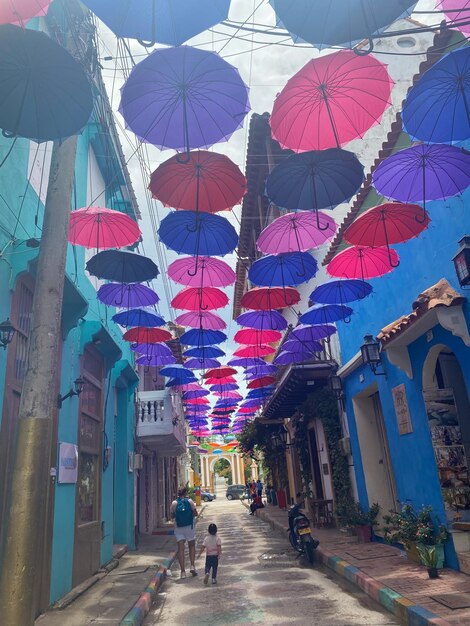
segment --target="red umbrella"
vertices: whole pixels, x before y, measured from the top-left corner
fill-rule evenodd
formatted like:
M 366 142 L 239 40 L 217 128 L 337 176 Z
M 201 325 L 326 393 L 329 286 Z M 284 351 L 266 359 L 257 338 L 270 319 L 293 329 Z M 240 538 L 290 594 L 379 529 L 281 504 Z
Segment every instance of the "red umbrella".
M 406 204 L 389 202 L 373 207 L 364 213 L 349 226 L 344 233 L 345 240 L 351 244 L 372 247 L 385 246 L 389 249 L 390 244 L 401 243 L 417 236 L 428 227 L 430 220 L 426 212 L 423 221 L 423 207 L 413 204 Z M 393 265 L 393 260 L 390 256 L 389 260 Z
M 242 346 L 234 352 L 234 356 L 246 358 L 247 357 L 262 357 L 267 356 L 276 352 L 276 349 L 270 346 L 264 345 L 253 345 L 249 346 Z
M 298 152 L 339 147 L 364 134 L 370 127 L 380 122 L 383 113 L 390 103 L 390 93 L 393 84 L 385 65 L 372 56 L 360 56 L 350 50 L 341 51 L 318 57 L 310 61 L 290 79 L 276 99 L 269 122 L 272 130 L 273 138 L 279 142 L 283 148 L 288 148 Z
M 399 263 L 399 258 L 396 251 L 385 247 L 373 248 L 358 246 L 353 246 L 344 250 L 334 257 L 327 267 L 327 272 L 334 277 L 355 279 L 358 278 L 364 280 L 381 276 L 392 271 Z
M 203 376 L 205 379 L 213 377 L 219 379 L 233 374 L 237 374 L 237 370 L 231 367 L 227 366 L 222 366 L 218 368 L 213 368 L 207 371 Z
M 0 24 L 10 23 L 23 25 L 30 19 L 37 16 L 46 14 L 51 0 L 3 0 L 0 4 Z
M 234 341 L 241 344 L 252 345 L 258 345 L 278 342 L 282 336 L 281 332 L 274 330 L 259 330 L 248 328 L 237 331 L 234 337 Z
M 124 213 L 111 209 L 96 207 L 77 209 L 70 214 L 70 228 L 68 238 L 70 243 L 88 248 L 105 249 L 130 246 L 140 239 L 141 232 L 136 222 Z
M 271 376 L 266 376 L 256 379 L 255 379 L 248 384 L 246 388 L 252 389 L 264 387 L 269 386 L 275 383 L 276 382 L 276 378 Z
M 226 376 L 222 378 L 220 378 L 212 377 L 204 381 L 207 385 L 219 384 L 232 383 L 237 383 L 236 379 L 232 376 Z
M 149 188 L 154 198 L 160 200 L 163 204 L 177 209 L 198 210 L 212 213 L 230 209 L 240 203 L 246 189 L 246 180 L 237 165 L 226 156 L 212 152 L 200 150 L 188 153 L 189 161 L 181 164 L 181 157 L 175 155 L 160 165 L 152 174 Z
M 156 343 L 165 342 L 174 338 L 169 331 L 160 328 L 136 327 L 129 330 L 123 335 L 123 339 L 130 342 L 139 343 Z
M 196 288 L 192 287 L 187 287 L 178 293 L 171 302 L 171 306 L 176 309 L 181 309 L 190 311 L 207 310 L 212 310 L 222 308 L 228 304 L 229 300 L 227 296 L 222 290 L 211 287 Z
M 200 287 L 212 286 L 213 287 L 226 287 L 232 284 L 236 281 L 236 275 L 232 268 L 225 262 L 219 259 L 206 256 L 193 257 L 191 256 L 178 259 L 169 266 L 167 272 L 170 279 L 185 286 Z
M 256 310 L 263 310 L 282 309 L 297 304 L 300 300 L 300 293 L 295 289 L 290 287 L 282 288 L 272 288 L 263 287 L 259 288 L 254 288 L 246 292 L 241 299 L 241 307 Z

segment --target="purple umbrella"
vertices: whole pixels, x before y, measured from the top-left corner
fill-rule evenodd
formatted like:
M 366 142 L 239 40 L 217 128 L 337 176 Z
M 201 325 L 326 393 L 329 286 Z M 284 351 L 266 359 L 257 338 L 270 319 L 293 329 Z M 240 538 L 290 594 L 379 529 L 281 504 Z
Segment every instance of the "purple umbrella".
M 313 340 L 301 341 L 295 339 L 287 341 L 282 345 L 282 351 L 289 352 L 296 354 L 309 354 L 317 352 L 321 352 L 323 348 L 322 344 L 318 341 Z
M 172 355 L 170 348 L 164 344 L 135 343 L 130 346 L 132 350 L 147 357 L 158 356 L 168 356 Z
M 239 388 L 238 384 L 234 383 L 224 383 L 226 384 L 217 385 L 213 385 L 210 387 L 210 391 L 213 392 L 233 391 Z
M 149 367 L 159 367 L 176 363 L 176 359 L 171 353 L 170 355 L 152 356 L 141 356 L 137 358 L 136 363 L 139 365 L 143 365 Z
M 250 380 L 262 377 L 266 375 L 273 374 L 277 373 L 277 369 L 275 365 L 266 363 L 266 366 L 260 366 L 247 369 L 245 375 L 247 380 Z
M 423 202 L 423 213 L 425 217 L 426 201 L 441 200 L 457 195 L 466 189 L 470 184 L 470 154 L 457 147 L 437 144 L 433 145 L 420 144 L 399 151 L 382 161 L 374 171 L 372 177 L 373 184 L 379 193 L 386 197 L 404 202 Z
M 259 398 L 252 398 L 254 399 L 245 400 L 239 407 L 254 408 L 254 407 L 258 408 L 263 405 L 263 400 Z
M 242 314 L 236 318 L 236 322 L 241 326 L 253 328 L 260 330 L 283 330 L 287 328 L 287 322 L 283 316 L 278 311 L 272 310 L 261 310 L 257 311 L 249 311 Z
M 185 367 L 189 369 L 196 370 L 201 370 L 205 369 L 216 368 L 222 364 L 217 359 L 209 358 L 204 359 L 194 358 L 190 358 L 185 361 Z
M 222 140 L 228 140 L 233 133 L 243 125 L 243 121 L 249 110 L 248 90 L 237 69 L 221 58 L 216 53 L 186 46 L 156 50 L 134 67 L 122 90 L 120 110 L 128 127 L 143 141 L 150 143 L 162 149 L 171 148 L 189 153 L 190 149 L 208 147 Z
M 247 357 L 245 358 L 234 358 L 229 361 L 226 365 L 233 367 L 238 367 L 247 368 L 251 366 L 262 366 L 267 363 L 262 358 L 256 357 Z
M 209 395 L 210 393 L 208 390 L 204 389 L 200 388 L 202 389 L 185 392 L 182 397 L 184 401 L 187 400 L 203 397 Z
M 314 359 L 314 353 L 309 351 L 299 351 L 301 350 L 295 352 L 283 351 L 275 358 L 274 363 L 278 365 L 284 365 L 300 363 L 310 360 Z
M 306 341 L 316 341 L 328 337 L 338 331 L 335 326 L 330 324 L 320 325 L 313 325 L 301 324 L 294 328 L 287 337 L 288 341 L 295 339 L 301 342 Z M 282 347 L 284 348 L 285 343 Z
M 159 302 L 159 296 L 151 289 L 143 285 L 136 283 L 130 284 L 110 283 L 101 286 L 97 293 L 97 298 L 106 305 L 110 306 L 114 306 L 126 309 L 142 306 L 151 306 Z

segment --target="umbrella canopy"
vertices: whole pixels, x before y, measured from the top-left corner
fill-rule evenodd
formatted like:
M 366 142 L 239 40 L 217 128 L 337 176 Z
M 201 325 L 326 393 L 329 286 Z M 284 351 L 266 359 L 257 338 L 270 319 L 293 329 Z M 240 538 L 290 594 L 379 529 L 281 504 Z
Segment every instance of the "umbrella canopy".
M 175 282 L 186 286 L 199 287 L 226 287 L 232 284 L 236 281 L 236 275 L 232 268 L 225 262 L 219 259 L 203 256 L 198 258 L 190 257 L 179 259 L 170 264 L 167 271 L 169 278 Z
M 172 389 L 175 391 L 182 391 L 180 392 L 195 390 L 200 389 L 201 387 L 199 383 L 193 383 L 195 382 L 184 384 L 179 384 L 177 381 L 176 383 L 171 385 Z M 168 386 L 167 384 L 164 386 Z
M 144 326 L 149 327 L 159 327 L 166 324 L 165 320 L 161 316 L 142 309 L 131 309 L 126 311 L 122 311 L 112 316 L 112 320 L 116 323 L 124 327 Z
M 363 280 L 378 277 L 390 272 L 399 265 L 399 257 L 396 251 L 385 247 L 375 248 L 371 248 L 360 246 L 352 246 L 342 251 L 334 257 L 327 267 L 327 271 L 330 276 L 337 277 L 354 279 L 359 278 Z
M 198 389 L 191 390 L 183 392 L 182 398 L 184 402 L 191 399 L 202 399 L 204 400 L 203 404 L 209 403 L 209 400 L 204 397 L 210 395 L 209 391 L 201 387 Z
M 267 287 L 284 287 L 288 285 L 297 285 L 308 281 L 315 276 L 318 268 L 317 262 L 312 255 L 307 252 L 292 252 L 275 255 L 268 255 L 259 259 L 252 264 L 248 272 L 248 278 L 254 284 Z
M 169 347 L 164 344 L 158 343 L 135 343 L 130 346 L 132 350 L 147 357 L 160 356 L 173 356 L 173 355 Z
M 225 355 L 225 352 L 219 348 L 214 346 L 204 346 L 198 347 L 191 348 L 183 352 L 183 356 L 188 357 L 192 357 L 201 359 L 214 358 L 220 357 Z
M 141 141 L 150 143 L 162 149 L 167 148 L 188 152 L 192 149 L 208 147 L 222 140 L 228 140 L 233 133 L 243 125 L 243 121 L 250 108 L 248 97 L 248 90 L 237 69 L 214 52 L 184 46 L 177 48 L 156 50 L 133 68 L 122 90 L 120 110 L 128 127 L 134 132 Z
M 315 305 L 311 307 L 299 317 L 299 321 L 303 324 L 314 324 L 325 325 L 334 322 L 349 319 L 353 312 L 353 309 L 344 305 L 334 304 L 328 305 Z
M 182 345 L 191 345 L 199 347 L 204 346 L 208 346 L 225 342 L 227 338 L 226 334 L 220 331 L 200 329 L 192 329 L 186 332 L 178 339 Z
M 187 162 L 181 163 L 181 157 L 174 156 L 160 165 L 152 174 L 149 188 L 154 198 L 160 200 L 164 205 L 179 209 L 202 211 L 212 213 L 230 209 L 240 203 L 246 189 L 246 180 L 237 165 L 230 160 L 227 156 L 207 151 L 198 151 L 189 153 Z
M 39 15 L 43 16 L 47 13 L 47 9 L 52 0 L 4 0 L 0 7 L 0 24 L 5 24 L 10 23 L 23 25 L 30 19 Z
M 140 239 L 141 232 L 136 222 L 124 213 L 111 209 L 96 207 L 90 207 L 72 211 L 70 215 L 70 227 L 68 237 L 70 243 L 88 248 L 104 249 L 130 246 Z
M 289 32 L 294 42 L 305 41 L 319 48 L 337 46 L 351 47 L 356 43 L 364 39 L 370 39 L 372 35 L 380 33 L 399 18 L 410 16 L 418 0 L 387 0 L 387 2 L 377 2 L 373 0 L 312 0 L 295 0 L 295 4 L 289 0 L 269 0 L 282 24 Z
M 324 348 L 320 342 L 313 340 L 302 341 L 295 339 L 285 342 L 282 347 L 282 352 L 289 352 L 295 354 L 300 357 L 305 355 L 309 356 L 319 352 L 322 352 Z
M 226 328 L 226 323 L 219 315 L 206 311 L 198 311 L 194 312 L 188 312 L 181 314 L 175 318 L 175 323 L 179 325 L 194 328 L 201 328 L 213 330 L 222 330 Z
M 104 250 L 90 258 L 86 265 L 87 271 L 92 275 L 101 279 L 114 281 L 124 283 L 134 283 L 152 280 L 159 274 L 158 266 L 149 258 L 139 254 L 118 250 Z
M 283 330 L 287 328 L 288 324 L 285 318 L 278 311 L 272 310 L 261 310 L 257 311 L 248 311 L 239 315 L 236 319 L 237 324 L 241 326 L 253 328 L 260 330 L 266 329 L 277 330 Z
M 315 341 L 329 336 L 336 333 L 338 329 L 333 325 L 310 325 L 302 324 L 293 329 L 288 336 L 288 340 L 309 341 Z M 285 349 L 286 342 L 281 346 Z
M 233 391 L 238 389 L 239 388 L 238 384 L 234 383 L 222 383 L 224 384 L 219 384 L 211 385 L 210 387 L 210 391 L 212 392 L 216 392 Z
M 208 405 L 210 401 L 206 398 L 197 396 L 193 397 L 191 396 L 187 396 L 189 397 L 183 397 L 183 401 L 185 405 L 188 409 L 192 406 L 194 405 L 199 406 Z M 196 393 L 198 392 L 187 392 L 190 394 Z M 183 395 L 186 396 L 186 394 Z
M 281 146 L 299 152 L 339 147 L 363 135 L 370 127 L 380 122 L 384 111 L 390 103 L 390 93 L 393 84 L 385 65 L 371 56 L 360 56 L 349 50 L 340 51 L 318 57 L 310 61 L 289 80 L 281 92 L 276 98 L 269 122 L 272 130 L 273 139 L 277 140 Z
M 173 338 L 171 333 L 168 331 L 160 328 L 138 327 L 130 329 L 123 335 L 123 339 L 126 341 L 141 343 L 157 343 L 169 341 Z
M 289 351 L 282 351 L 275 357 L 274 363 L 280 366 L 285 365 L 300 363 L 311 360 L 315 357 L 314 352 L 306 351 L 293 352 Z
M 342 305 L 345 303 L 363 299 L 372 292 L 372 287 L 367 283 L 361 280 L 343 280 L 329 281 L 317 287 L 310 295 L 310 300 L 314 302 L 326 304 L 337 304 Z
M 401 115 L 404 129 L 412 139 L 432 143 L 450 143 L 464 141 L 470 138 L 470 47 L 466 46 L 446 55 L 423 74 L 417 83 L 408 93 Z
M 238 243 L 238 236 L 233 226 L 227 219 L 217 215 L 192 211 L 170 212 L 161 222 L 158 232 L 161 241 L 169 248 L 177 252 L 196 256 L 213 255 L 223 256 L 233 251 Z M 199 268 L 198 262 L 192 267 L 191 272 L 197 272 Z
M 273 394 L 275 387 L 273 386 L 263 388 L 250 390 L 247 394 L 247 399 L 258 399 L 265 398 Z
M 242 346 L 233 352 L 234 356 L 241 357 L 258 357 L 267 356 L 276 352 L 276 349 L 271 346 L 267 345 L 251 345 L 249 346 Z
M 145 40 L 148 45 L 158 43 L 174 46 L 179 46 L 186 41 L 228 18 L 230 0 L 84 0 L 84 4 L 98 16 L 118 37 Z
M 455 28 L 467 35 L 470 35 L 470 24 L 468 23 L 469 17 L 470 0 L 441 0 L 438 4 L 438 8 L 443 10 L 447 18 L 448 22 L 452 22 L 447 27 Z
M 210 369 L 203 376 L 203 378 L 209 378 L 214 377 L 219 379 L 230 375 L 238 373 L 233 367 L 223 366 L 222 367 Z
M 297 304 L 300 300 L 300 293 L 295 289 L 290 287 L 286 288 L 273 288 L 262 287 L 258 288 L 254 288 L 246 292 L 241 299 L 240 303 L 243 308 L 268 311 L 274 309 L 282 309 Z
M 252 366 L 265 365 L 266 361 L 259 357 L 251 357 L 249 358 L 232 358 L 228 363 L 229 366 L 245 368 Z
M 316 249 L 332 238 L 336 230 L 336 222 L 325 213 L 317 212 L 319 227 L 313 219 L 310 211 L 302 211 L 294 213 L 288 213 L 276 219 L 262 231 L 257 241 L 257 248 L 264 254 L 277 254 L 297 251 L 301 252 Z
M 247 387 L 249 389 L 260 388 L 270 386 L 276 382 L 275 378 L 271 376 L 266 376 L 259 378 L 255 379 L 248 384 Z
M 159 300 L 158 295 L 151 289 L 143 285 L 134 284 L 108 283 L 100 287 L 97 293 L 97 298 L 106 305 L 129 309 L 135 307 L 155 305 Z
M 244 401 L 239 410 L 240 411 L 245 408 L 253 409 L 257 409 L 261 407 L 263 403 L 263 400 L 259 398 L 251 398 L 253 399 L 248 399 Z
M 0 112 L 0 127 L 6 136 L 20 136 L 40 143 L 46 141 L 61 140 L 77 133 L 87 124 L 93 109 L 93 99 L 91 87 L 84 69 L 65 49 L 42 32 L 18 27 L 11 24 L 1 24 L 0 29 L 0 90 L 2 97 Z
M 189 358 L 185 361 L 185 365 L 188 369 L 197 370 L 204 370 L 210 368 L 217 367 L 221 364 L 217 359 L 213 358 L 206 358 L 202 359 L 198 358 Z
M 171 367 L 164 368 L 159 372 L 163 376 L 173 378 L 194 378 L 194 373 L 182 365 L 177 364 Z
M 247 328 L 248 329 L 243 329 L 237 332 L 234 337 L 234 341 L 241 344 L 252 345 L 257 345 L 278 342 L 282 336 L 282 332 L 271 330 L 259 330 Z
M 170 355 L 164 355 L 156 356 L 158 355 L 148 356 L 139 356 L 136 360 L 136 364 L 148 367 L 159 367 L 176 363 L 176 359 L 173 355 L 169 354 Z
M 225 376 L 227 377 L 219 378 L 212 377 L 205 380 L 205 384 L 210 385 L 214 384 L 235 383 L 236 379 L 232 376 Z
M 205 310 L 212 310 L 225 307 L 229 302 L 228 297 L 224 292 L 217 288 L 207 287 L 201 288 L 187 287 L 178 293 L 171 301 L 171 306 L 176 309 L 180 309 L 192 311 Z
M 271 363 L 263 362 L 262 365 L 251 366 L 247 368 L 245 374 L 247 379 L 251 378 L 255 378 L 259 376 L 263 376 L 267 374 L 274 374 L 277 370 L 276 366 Z
M 243 397 L 238 391 L 225 391 L 225 390 L 221 392 L 214 391 L 216 392 L 212 392 L 214 396 L 223 397 L 223 398 L 239 400 Z

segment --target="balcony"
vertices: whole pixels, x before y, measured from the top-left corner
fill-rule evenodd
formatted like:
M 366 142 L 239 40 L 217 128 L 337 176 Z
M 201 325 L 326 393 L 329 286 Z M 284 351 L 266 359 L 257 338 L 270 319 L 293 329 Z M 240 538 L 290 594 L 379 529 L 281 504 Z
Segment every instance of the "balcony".
M 186 452 L 186 431 L 180 394 L 172 394 L 169 389 L 162 391 L 147 391 L 138 393 L 137 437 L 148 447 L 155 450 L 162 456 L 178 456 Z

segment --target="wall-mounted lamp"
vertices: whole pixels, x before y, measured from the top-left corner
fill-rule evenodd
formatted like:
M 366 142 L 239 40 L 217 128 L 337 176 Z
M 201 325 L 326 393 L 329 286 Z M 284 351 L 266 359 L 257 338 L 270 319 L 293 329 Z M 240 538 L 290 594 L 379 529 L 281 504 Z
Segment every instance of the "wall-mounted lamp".
M 275 447 L 280 448 L 285 450 L 290 447 L 294 445 L 294 443 L 287 443 L 288 435 L 288 431 L 283 424 L 271 437 Z
M 4 322 L 0 323 L 0 343 L 5 350 L 9 344 L 10 344 L 16 331 L 16 329 L 11 322 L 8 317 Z
M 369 365 L 374 375 L 385 375 L 385 372 L 381 371 L 378 371 L 378 368 L 381 363 L 380 344 L 373 339 L 372 335 L 366 335 L 364 338 L 364 344 L 360 347 L 362 358 L 363 364 Z
M 78 377 L 74 382 L 74 389 L 70 389 L 68 393 L 62 396 L 58 393 L 58 408 L 61 408 L 63 401 L 71 397 L 75 396 L 79 396 L 82 392 L 84 388 L 86 381 L 82 377 Z
M 454 264 L 458 280 L 461 287 L 467 287 L 470 283 L 470 236 L 466 235 L 459 241 L 460 247 L 453 259 Z
M 342 382 L 341 378 L 338 375 L 334 374 L 329 377 L 328 381 L 328 385 L 331 392 L 335 395 L 337 399 L 341 399 L 343 395 L 343 391 Z

